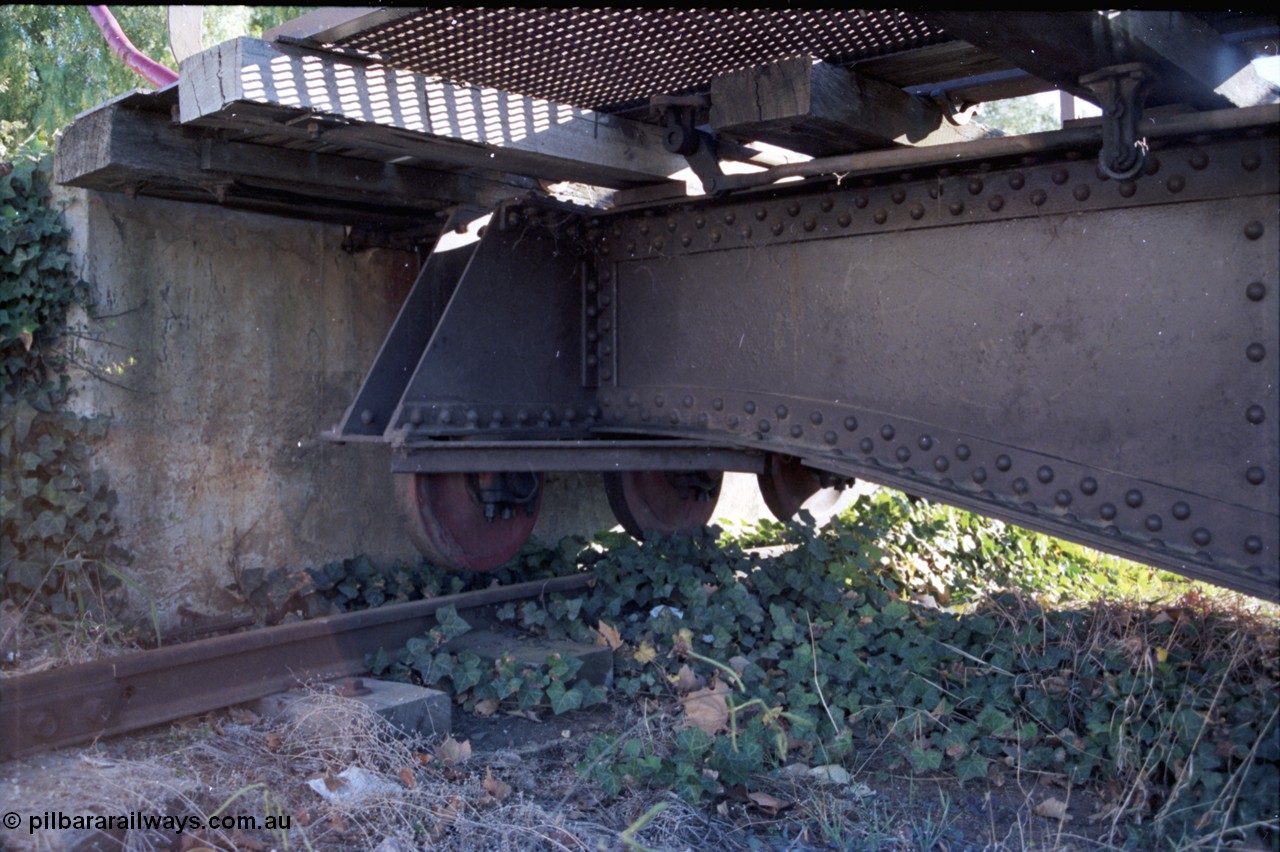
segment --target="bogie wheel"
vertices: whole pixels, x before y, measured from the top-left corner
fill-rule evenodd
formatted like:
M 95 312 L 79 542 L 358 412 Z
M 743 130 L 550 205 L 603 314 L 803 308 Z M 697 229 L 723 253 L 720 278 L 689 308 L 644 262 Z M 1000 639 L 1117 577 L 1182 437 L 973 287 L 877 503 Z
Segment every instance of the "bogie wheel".
M 432 562 L 453 570 L 488 571 L 499 567 L 515 556 L 528 539 L 537 520 L 542 494 L 543 476 L 539 473 L 469 474 L 459 473 L 416 473 L 397 476 L 398 495 L 414 544 Z
M 663 537 L 682 532 L 690 532 L 706 525 L 713 515 L 723 480 L 723 471 L 676 472 L 654 471 L 605 472 L 603 476 L 607 496 L 615 517 L 629 534 L 642 541 L 648 533 Z
M 802 509 L 807 510 L 818 523 L 824 523 L 836 511 L 845 489 L 853 480 L 834 476 L 804 465 L 794 457 L 770 454 L 767 460 L 765 471 L 758 475 L 758 483 L 764 502 L 774 516 L 781 521 L 793 520 Z

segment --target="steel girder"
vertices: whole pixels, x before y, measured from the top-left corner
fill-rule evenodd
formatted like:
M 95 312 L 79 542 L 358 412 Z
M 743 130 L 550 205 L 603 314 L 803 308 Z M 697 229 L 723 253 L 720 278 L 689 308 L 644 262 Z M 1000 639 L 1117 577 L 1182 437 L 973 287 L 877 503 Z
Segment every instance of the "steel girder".
M 408 319 L 403 315 L 339 433 L 389 441 L 398 448 L 400 470 L 432 470 L 431 447 L 444 438 L 506 443 L 561 440 L 678 439 L 751 454 L 787 453 L 816 468 L 875 481 L 1260 596 L 1280 598 L 1280 393 L 1277 388 L 1280 323 L 1277 127 L 1271 118 L 1256 128 L 1162 139 L 1141 175 L 1121 183 L 1104 177 L 1086 152 L 1070 150 L 979 161 L 958 157 L 888 174 L 844 176 L 601 214 L 538 201 L 501 208 L 460 277 L 425 274 L 405 310 L 443 288 L 457 290 L 426 344 L 390 346 Z M 529 443 L 528 467 L 539 468 L 539 449 Z M 643 455 L 631 452 L 626 466 L 643 467 Z M 384 380 L 393 361 L 401 378 Z

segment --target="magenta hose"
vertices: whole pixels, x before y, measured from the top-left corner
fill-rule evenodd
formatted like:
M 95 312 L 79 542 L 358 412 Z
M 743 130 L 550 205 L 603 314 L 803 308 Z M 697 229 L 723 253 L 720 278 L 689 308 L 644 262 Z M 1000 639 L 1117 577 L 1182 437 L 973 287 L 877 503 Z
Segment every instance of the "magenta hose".
M 139 74 L 155 87 L 160 88 L 178 81 L 178 73 L 150 58 L 137 49 L 123 32 L 117 20 L 105 5 L 91 5 L 87 8 L 111 49 L 123 60 L 127 67 Z

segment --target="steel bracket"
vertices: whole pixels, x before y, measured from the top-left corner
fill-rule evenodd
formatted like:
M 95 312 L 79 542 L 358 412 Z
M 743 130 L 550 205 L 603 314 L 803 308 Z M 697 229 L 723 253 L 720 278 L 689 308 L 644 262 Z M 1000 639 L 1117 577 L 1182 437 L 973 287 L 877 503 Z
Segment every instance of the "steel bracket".
M 1129 63 L 1105 68 L 1080 78 L 1078 83 L 1094 93 L 1103 111 L 1102 122 L 1103 145 L 1099 157 L 1099 167 L 1109 177 L 1116 180 L 1126 180 L 1138 174 L 1144 167 L 1148 146 L 1145 139 L 1138 135 L 1145 98 L 1159 78 L 1143 63 Z
M 667 151 L 684 156 L 690 167 L 701 183 L 706 194 L 713 195 L 720 191 L 719 186 L 724 174 L 720 167 L 718 144 L 714 136 L 696 126 L 699 110 L 705 107 L 705 98 L 653 98 L 650 105 L 659 112 L 664 130 L 663 145 Z

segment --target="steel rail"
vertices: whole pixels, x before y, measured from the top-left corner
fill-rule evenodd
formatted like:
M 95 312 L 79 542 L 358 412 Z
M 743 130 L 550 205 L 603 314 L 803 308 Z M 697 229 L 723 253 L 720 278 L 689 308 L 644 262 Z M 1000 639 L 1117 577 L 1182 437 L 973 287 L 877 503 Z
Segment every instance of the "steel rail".
M 422 621 L 448 605 L 460 610 L 585 589 L 593 583 L 593 574 L 584 573 L 339 614 L 119 656 L 48 671 L 0 679 L 0 759 L 7 759 L 139 729 L 267 696 L 301 684 L 366 672 L 365 656 L 382 648 L 396 648 L 426 629 Z

